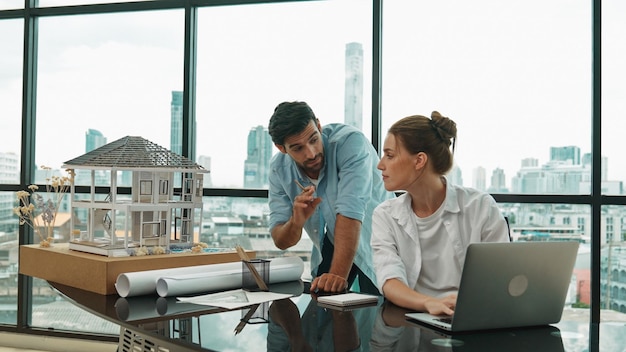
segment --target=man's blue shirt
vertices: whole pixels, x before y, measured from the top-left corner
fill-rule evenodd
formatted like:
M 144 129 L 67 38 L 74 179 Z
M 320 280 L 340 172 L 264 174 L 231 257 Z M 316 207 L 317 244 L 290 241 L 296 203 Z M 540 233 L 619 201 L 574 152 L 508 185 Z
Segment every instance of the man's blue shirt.
M 328 235 L 330 242 L 334 244 L 336 216 L 338 214 L 361 222 L 361 232 L 357 252 L 353 263 L 375 283 L 370 243 L 371 233 L 371 219 L 374 208 L 383 201 L 394 197 L 394 193 L 385 191 L 380 172 L 377 168 L 379 158 L 370 141 L 357 129 L 351 126 L 342 124 L 330 124 L 322 127 L 322 137 L 324 149 L 324 166 L 317 181 L 316 196 L 322 199 L 315 212 L 305 223 L 304 229 L 311 239 L 314 245 L 312 252 L 311 265 L 312 276 L 316 277 L 316 270 L 321 261 L 321 246 L 324 232 Z M 306 187 L 313 183 L 298 167 L 289 155 L 280 153 L 274 156 L 270 162 L 269 189 L 270 221 L 270 233 L 276 225 L 286 223 L 291 216 L 295 197 L 302 191 L 293 180 L 297 180 Z

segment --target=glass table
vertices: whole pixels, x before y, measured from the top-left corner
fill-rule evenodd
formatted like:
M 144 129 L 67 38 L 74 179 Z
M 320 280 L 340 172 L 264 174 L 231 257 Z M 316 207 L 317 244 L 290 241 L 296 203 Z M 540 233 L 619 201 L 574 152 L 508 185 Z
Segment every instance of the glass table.
M 510 351 L 595 351 L 598 347 L 589 347 L 589 309 L 565 309 L 562 320 L 557 324 L 542 327 L 507 329 L 450 335 L 406 320 L 404 315 L 407 311 L 380 298 L 377 304 L 348 310 L 339 310 L 320 307 L 301 281 L 270 285 L 270 291 L 294 294 L 291 298 L 278 300 L 236 310 L 230 310 L 177 301 L 176 297 L 143 296 L 124 298 L 114 295 L 102 295 L 52 282 L 49 283 L 59 294 L 76 305 L 100 317 L 120 325 L 119 351 L 277 351 L 485 351 L 489 350 Z M 626 324 L 600 325 L 602 334 L 599 351 L 623 351 L 626 344 Z

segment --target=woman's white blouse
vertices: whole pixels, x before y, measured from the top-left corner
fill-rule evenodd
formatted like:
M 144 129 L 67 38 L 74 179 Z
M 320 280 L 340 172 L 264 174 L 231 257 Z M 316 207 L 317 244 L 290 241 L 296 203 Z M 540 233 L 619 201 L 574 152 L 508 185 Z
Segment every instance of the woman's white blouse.
M 377 284 L 381 293 L 384 284 L 387 280 L 395 278 L 412 288 L 416 285 L 422 267 L 421 252 L 431 250 L 430 248 L 421 248 L 415 222 L 410 219 L 413 215 L 410 195 L 406 193 L 398 197 L 381 203 L 374 211 L 372 221 L 372 234 L 371 243 L 374 267 L 377 279 Z M 447 183 L 446 198 L 443 211 L 441 215 L 445 230 L 452 244 L 458 268 L 462 269 L 468 244 L 475 242 L 509 242 L 508 226 L 495 201 L 488 193 Z M 442 272 L 442 276 L 450 273 Z

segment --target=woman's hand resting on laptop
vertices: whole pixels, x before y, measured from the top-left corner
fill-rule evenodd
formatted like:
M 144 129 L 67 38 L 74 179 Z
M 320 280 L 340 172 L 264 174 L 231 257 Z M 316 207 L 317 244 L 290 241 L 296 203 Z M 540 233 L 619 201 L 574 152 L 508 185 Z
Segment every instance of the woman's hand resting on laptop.
M 429 299 L 424 302 L 424 306 L 427 312 L 434 315 L 453 315 L 456 303 L 457 295 L 455 294 L 451 294 L 440 298 L 435 298 Z

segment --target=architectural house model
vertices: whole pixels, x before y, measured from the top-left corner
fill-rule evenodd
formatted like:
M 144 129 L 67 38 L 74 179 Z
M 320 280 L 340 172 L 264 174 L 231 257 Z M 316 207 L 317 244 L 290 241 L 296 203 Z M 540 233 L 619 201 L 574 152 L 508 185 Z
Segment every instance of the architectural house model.
M 142 253 L 156 251 L 168 253 L 174 243 L 181 247 L 192 247 L 194 235 L 199 235 L 202 213 L 203 174 L 209 171 L 194 162 L 140 137 L 127 136 L 64 163 L 63 168 L 76 170 L 76 181 L 71 185 L 70 204 L 72 215 L 70 249 L 110 256 L 128 256 L 142 248 Z M 125 178 L 132 179 L 131 195 L 118 193 L 118 182 Z M 76 184 L 80 185 L 87 184 L 90 189 L 89 195 L 75 193 Z M 96 188 L 104 187 L 109 190 L 108 194 L 96 193 Z

